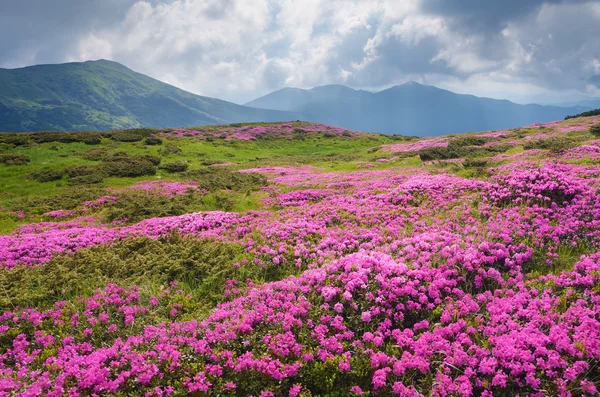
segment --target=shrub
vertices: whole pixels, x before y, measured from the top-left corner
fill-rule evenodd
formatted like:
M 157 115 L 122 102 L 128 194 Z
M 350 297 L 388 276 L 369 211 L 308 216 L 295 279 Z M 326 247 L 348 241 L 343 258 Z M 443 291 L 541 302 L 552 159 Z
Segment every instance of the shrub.
M 48 182 L 58 180 L 62 178 L 64 171 L 58 170 L 44 170 L 29 174 L 30 177 L 35 180 L 39 182 Z
M 109 176 L 122 177 L 134 177 L 148 175 L 154 175 L 156 172 L 156 168 L 150 161 L 136 157 L 132 157 L 130 158 L 125 158 L 118 160 L 106 162 L 101 166 L 102 170 Z
M 600 109 L 594 109 L 596 110 L 587 111 L 579 114 L 573 115 L 569 115 L 565 117 L 565 120 L 576 118 L 584 117 L 595 116 L 600 115 Z
M 0 164 L 13 165 L 24 165 L 30 162 L 30 158 L 28 156 L 20 154 L 0 154 Z
M 69 166 L 64 169 L 64 173 L 65 173 L 71 178 L 79 177 L 82 176 L 86 176 L 100 173 L 100 168 L 97 166 Z
M 14 199 L 8 201 L 5 206 L 11 210 L 20 210 L 30 214 L 42 214 L 46 212 L 64 209 L 65 210 L 72 210 L 79 206 L 82 202 L 94 200 L 107 194 L 106 190 L 98 187 L 73 187 L 63 191 L 59 194 L 49 196 L 31 195 Z
M 524 149 L 527 150 L 537 149 L 548 150 L 554 152 L 560 152 L 571 148 L 576 146 L 576 141 L 567 138 L 559 137 L 550 137 L 552 138 L 541 139 L 529 142 L 524 145 Z
M 484 167 L 488 164 L 488 160 L 484 159 L 472 159 L 466 158 L 462 165 L 466 168 L 480 168 Z
M 20 134 L 16 133 L 14 134 L 0 134 L 0 136 L 3 136 L 2 142 L 6 143 L 7 144 L 17 146 L 21 146 L 29 144 L 29 136 L 26 134 Z
M 234 172 L 220 168 L 208 168 L 187 171 L 184 175 L 187 179 L 197 180 L 199 188 L 212 192 L 218 191 L 224 189 L 233 190 L 241 192 L 257 191 L 262 187 L 268 185 L 268 181 L 264 175 L 255 173 L 246 173 Z
M 127 132 L 116 132 L 111 135 L 111 139 L 120 142 L 135 142 L 143 140 L 143 136 L 135 133 Z
M 72 186 L 79 185 L 85 185 L 98 184 L 103 181 L 104 175 L 100 173 L 95 173 L 91 174 L 73 177 L 68 179 L 68 184 Z
M 205 302 L 213 305 L 223 300 L 223 288 L 227 280 L 235 277 L 236 269 L 232 264 L 244 253 L 240 245 L 207 239 L 185 238 L 175 235 L 158 240 L 148 238 L 128 239 L 113 244 L 81 250 L 73 255 L 59 256 L 42 266 L 33 268 L 20 267 L 10 270 L 3 270 L 0 275 L 0 307 L 4 310 L 11 310 L 14 306 L 45 305 L 81 292 L 81 287 L 91 292 L 106 285 L 107 282 L 126 283 L 146 285 L 166 284 L 173 280 L 186 280 L 196 284 Z
M 460 137 L 454 139 L 449 142 L 448 146 L 455 147 L 480 146 L 484 144 L 489 140 L 479 137 Z
M 171 173 L 183 172 L 187 170 L 189 165 L 188 164 L 188 163 L 182 160 L 176 160 L 178 161 L 174 161 L 161 165 L 159 168 Z
M 506 144 L 484 147 L 466 147 L 455 144 L 453 145 L 449 144 L 448 147 L 432 147 L 420 150 L 419 152 L 419 156 L 422 161 L 443 160 L 465 157 L 465 156 L 480 157 L 496 153 L 503 153 L 512 147 L 510 145 Z
M 596 136 L 600 136 L 600 124 L 599 124 L 592 126 L 590 129 L 590 133 Z M 598 109 L 599 110 L 600 112 L 600 109 Z
M 83 142 L 88 145 L 96 145 L 101 143 L 101 137 L 95 136 L 91 137 L 87 137 L 83 139 Z
M 163 142 L 161 138 L 157 137 L 150 136 L 145 139 L 144 142 L 147 145 L 161 145 Z
M 162 156 L 166 156 L 174 154 L 177 154 L 182 152 L 182 150 L 180 147 L 173 145 L 166 145 L 166 146 L 162 148 L 161 152 Z
M 161 163 L 162 159 L 160 157 L 151 155 L 142 155 L 140 156 L 132 156 L 140 159 L 145 160 L 151 163 L 156 166 L 157 166 Z

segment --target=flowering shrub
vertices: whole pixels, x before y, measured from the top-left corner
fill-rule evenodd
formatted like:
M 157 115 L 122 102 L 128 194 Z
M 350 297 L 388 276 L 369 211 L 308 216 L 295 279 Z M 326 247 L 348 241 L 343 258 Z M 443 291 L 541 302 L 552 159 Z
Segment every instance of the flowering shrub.
M 600 171 L 593 159 L 597 143 L 583 130 L 566 154 L 548 153 L 547 147 L 490 156 L 513 145 L 559 137 L 562 129 L 575 123 L 561 122 L 445 140 L 446 145 L 430 146 L 427 153 L 455 151 L 473 156 L 451 160 L 464 166 L 429 165 L 405 156 L 401 165 L 363 159 L 363 163 L 386 169 L 331 171 L 305 164 L 284 166 L 255 163 L 240 172 L 210 167 L 183 173 L 188 182 L 142 181 L 128 188 L 77 193 L 61 207 L 40 212 L 54 221 L 22 226 L 0 240 L 0 395 L 289 396 L 548 396 L 598 395 L 600 351 Z M 226 139 L 299 138 L 311 133 L 298 123 L 274 125 L 230 126 L 224 130 L 205 128 L 204 139 L 219 132 Z M 217 199 L 229 206 L 234 193 L 256 193 L 261 211 L 205 211 L 188 213 L 194 200 Z M 101 223 L 98 214 L 114 217 L 115 223 Z M 579 118 L 576 124 L 589 125 L 597 121 Z M 423 140 L 399 145 L 430 145 Z M 178 134 L 163 132 L 167 140 Z

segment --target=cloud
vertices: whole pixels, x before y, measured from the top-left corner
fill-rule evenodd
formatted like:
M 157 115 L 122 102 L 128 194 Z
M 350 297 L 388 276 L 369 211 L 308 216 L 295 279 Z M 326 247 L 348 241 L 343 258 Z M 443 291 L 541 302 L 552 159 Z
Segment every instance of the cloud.
M 199 94 L 243 102 L 284 86 L 310 87 L 323 84 L 342 83 L 359 88 L 378 89 L 412 79 L 460 91 L 525 101 L 535 95 L 559 95 L 565 91 L 592 94 L 600 91 L 600 45 L 595 38 L 600 37 L 600 5 L 593 1 L 539 0 L 490 2 L 477 0 L 265 0 L 89 0 L 57 0 L 51 3 L 41 0 L 4 0 L 0 23 L 0 55 L 0 66 L 13 67 L 29 64 L 106 58 L 121 62 L 133 69 Z

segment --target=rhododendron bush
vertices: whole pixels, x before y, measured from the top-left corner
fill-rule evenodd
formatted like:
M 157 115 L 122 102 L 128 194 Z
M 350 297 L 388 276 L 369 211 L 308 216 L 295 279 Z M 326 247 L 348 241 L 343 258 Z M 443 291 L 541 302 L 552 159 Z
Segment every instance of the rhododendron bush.
M 594 161 L 597 147 L 591 136 L 582 135 L 577 145 L 564 151 L 520 150 L 484 159 L 481 171 L 468 171 L 457 162 L 439 164 L 379 162 L 381 169 L 328 170 L 323 163 L 288 165 L 267 164 L 239 167 L 242 174 L 266 176 L 269 184 L 256 193 L 260 209 L 236 212 L 208 211 L 147 219 L 130 224 L 106 224 L 91 215 L 63 220 L 63 213 L 48 214 L 54 221 L 25 225 L 0 238 L 0 287 L 6 292 L 0 301 L 0 395 L 42 396 L 127 395 L 162 396 L 208 395 L 219 396 L 563 396 L 598 395 L 600 388 L 600 169 Z M 138 182 L 131 188 L 174 199 L 186 194 L 205 194 L 193 181 L 173 183 Z M 395 152 L 442 146 L 454 137 L 412 142 Z M 547 124 L 546 128 L 577 133 L 588 121 L 582 121 Z M 511 130 L 480 134 L 486 139 L 506 140 L 522 132 Z M 84 205 L 99 211 L 114 201 L 107 196 Z M 229 128 L 230 138 L 256 134 L 253 128 Z M 528 126 L 525 133 L 538 134 L 538 126 Z

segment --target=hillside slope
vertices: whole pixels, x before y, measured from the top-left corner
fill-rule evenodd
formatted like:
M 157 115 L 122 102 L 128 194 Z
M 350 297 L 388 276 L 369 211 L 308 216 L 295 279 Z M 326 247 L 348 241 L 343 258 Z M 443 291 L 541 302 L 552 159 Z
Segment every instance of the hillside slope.
M 298 119 L 297 115 L 276 111 L 254 109 L 212 98 L 195 95 L 131 70 L 116 62 L 101 60 L 79 63 L 35 66 L 17 69 L 0 69 L 0 131 L 81 130 L 102 130 L 135 127 L 172 127 L 257 121 L 280 121 Z
M 539 122 L 546 122 L 563 118 L 567 115 L 579 113 L 588 109 L 584 107 L 565 107 L 534 105 L 521 105 L 505 100 L 499 100 L 458 94 L 431 86 L 422 85 L 414 82 L 410 82 L 382 91 L 373 93 L 337 85 L 317 87 L 311 90 L 287 89 L 277 91 L 245 104 L 252 107 L 302 113 L 306 120 L 325 123 L 358 130 L 424 136 L 435 136 L 462 132 L 511 128 Z

